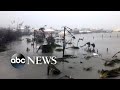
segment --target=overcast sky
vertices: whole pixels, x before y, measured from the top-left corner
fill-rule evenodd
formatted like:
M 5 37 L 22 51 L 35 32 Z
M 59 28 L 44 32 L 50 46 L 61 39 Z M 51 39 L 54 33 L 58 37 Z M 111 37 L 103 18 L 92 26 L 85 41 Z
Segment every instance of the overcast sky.
M 72 28 L 103 28 L 107 29 L 120 28 L 120 11 L 0 11 L 0 26 L 6 26 L 11 25 L 11 21 L 15 20 L 17 24 L 18 23 L 24 21 L 24 25 L 30 25 L 31 27 L 38 28 L 45 25 L 48 25 L 48 27 L 61 28 L 63 26 L 68 26 Z

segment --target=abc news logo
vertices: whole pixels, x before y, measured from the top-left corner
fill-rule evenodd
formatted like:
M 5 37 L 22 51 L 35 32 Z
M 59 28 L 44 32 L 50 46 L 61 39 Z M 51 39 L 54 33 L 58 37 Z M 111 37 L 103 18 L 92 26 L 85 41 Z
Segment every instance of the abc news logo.
M 14 54 L 11 59 L 11 63 L 15 64 L 15 63 L 19 64 L 20 63 L 25 64 L 26 62 L 26 61 L 25 57 L 21 54 Z
M 14 54 L 11 59 L 12 60 L 10 60 L 13 67 L 17 67 L 25 64 L 57 64 L 56 57 L 54 56 L 33 56 L 33 58 L 32 58 L 28 56 L 27 55 L 27 59 L 21 54 Z

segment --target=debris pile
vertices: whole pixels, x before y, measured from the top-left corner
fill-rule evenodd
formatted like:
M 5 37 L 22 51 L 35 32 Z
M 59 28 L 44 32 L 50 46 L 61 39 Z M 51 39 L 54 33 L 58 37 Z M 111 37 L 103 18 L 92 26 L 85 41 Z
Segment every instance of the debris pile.
M 115 69 L 109 70 L 101 70 L 100 73 L 100 78 L 107 78 L 116 77 L 120 75 L 120 67 Z
M 120 63 L 120 59 L 114 59 L 110 61 L 106 61 L 104 65 L 107 66 L 113 66 L 117 63 Z

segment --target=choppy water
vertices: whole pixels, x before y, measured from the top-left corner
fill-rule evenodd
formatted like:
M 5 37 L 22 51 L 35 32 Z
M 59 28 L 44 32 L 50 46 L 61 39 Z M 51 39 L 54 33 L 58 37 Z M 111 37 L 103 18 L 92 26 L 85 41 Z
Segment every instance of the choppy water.
M 70 76 L 76 79 L 99 79 L 99 75 L 98 70 L 105 69 L 112 69 L 104 66 L 104 61 L 100 59 L 102 59 L 111 58 L 116 52 L 120 51 L 120 33 L 116 32 L 113 33 L 102 33 L 84 34 L 79 34 L 75 35 L 76 39 L 73 41 L 75 46 L 77 43 L 78 38 L 83 38 L 84 36 L 84 40 L 79 42 L 79 46 L 81 46 L 85 44 L 87 42 L 95 43 L 96 47 L 95 48 L 96 51 L 98 48 L 98 54 L 99 52 L 102 56 L 103 57 L 95 58 L 94 57 L 88 60 L 85 60 L 83 54 L 87 54 L 87 52 L 83 50 L 87 47 L 80 48 L 79 50 L 67 49 L 65 50 L 65 54 L 72 54 L 78 56 L 78 58 L 72 59 L 66 59 L 70 62 L 68 63 L 59 63 L 57 66 L 57 68 L 61 70 L 62 73 L 61 74 L 57 76 L 52 76 L 54 75 L 47 76 L 47 66 L 45 65 L 35 65 L 29 64 L 31 65 L 26 65 L 23 67 L 19 69 L 14 68 L 10 63 L 10 59 L 13 54 L 17 53 L 21 53 L 25 56 L 32 56 L 30 57 L 37 55 L 53 55 L 58 57 L 62 57 L 62 52 L 58 52 L 54 51 L 53 53 L 43 54 L 42 54 L 40 50 L 37 54 L 35 48 L 34 50 L 30 43 L 27 44 L 25 38 L 33 38 L 30 36 L 25 36 L 21 38 L 24 40 L 14 42 L 7 46 L 11 49 L 9 50 L 4 52 L 0 52 L 0 78 L 4 78 L 27 79 L 56 79 L 66 75 Z M 84 72 L 83 67 L 89 67 L 89 66 L 93 68 L 92 71 L 85 71 Z M 26 49 L 27 47 L 31 49 L 30 50 L 27 54 Z M 68 35 L 67 40 L 71 39 L 70 38 Z M 108 52 L 106 51 L 107 47 L 109 49 Z M 68 68 L 72 66 L 73 67 L 72 69 Z M 80 63 L 81 60 L 84 63 Z M 120 57 L 119 53 L 118 56 L 119 57 Z M 61 44 L 63 43 L 58 43 Z M 119 78 L 120 78 L 120 77 L 116 77 Z M 103 38 L 102 36 L 103 34 Z M 69 47 L 68 45 L 67 47 Z

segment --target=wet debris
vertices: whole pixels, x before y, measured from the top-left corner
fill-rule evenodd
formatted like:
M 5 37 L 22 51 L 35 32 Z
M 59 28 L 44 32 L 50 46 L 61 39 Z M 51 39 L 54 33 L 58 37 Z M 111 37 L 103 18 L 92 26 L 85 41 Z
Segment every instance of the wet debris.
M 60 52 L 64 50 L 60 48 L 54 50 Z
M 64 59 L 66 58 L 57 58 L 55 59 L 59 62 L 64 62 L 68 63 L 70 62 Z
M 18 41 L 22 41 L 24 39 L 20 39 L 19 37 Z
M 82 62 L 80 61 L 80 63 L 84 63 Z
M 27 43 L 30 43 L 31 41 L 31 39 L 27 38 L 26 37 Z
M 84 57 L 87 61 L 88 60 L 94 56 L 86 56 Z
M 117 54 L 120 53 L 120 51 L 119 51 L 113 55 L 112 58 L 116 57 Z
M 31 43 L 31 46 L 34 46 L 34 43 Z
M 62 45 L 56 44 L 53 45 L 56 47 L 62 47 Z
M 42 53 L 52 53 L 53 51 L 52 47 L 50 46 L 52 45 L 44 45 L 40 46 L 42 47 Z
M 61 74 L 61 71 L 54 66 L 55 65 L 49 64 L 47 70 L 47 74 L 48 76 L 51 72 L 52 74 L 53 75 L 57 75 Z
M 56 43 L 50 46 L 54 47 L 52 48 L 61 47 L 62 47 L 62 45 L 56 44 Z
M 67 44 L 72 44 L 72 42 L 68 42 Z
M 91 71 L 92 69 L 92 67 L 86 67 L 88 68 L 83 68 L 83 70 L 87 71 Z
M 100 78 L 107 78 L 116 77 L 120 75 L 120 67 L 115 69 L 109 70 L 102 70 L 98 73 L 100 73 Z
M 77 56 L 73 55 L 64 55 L 64 58 L 77 58 Z
M 70 47 L 73 49 L 79 49 L 79 47 L 75 46 Z
M 106 66 L 113 66 L 117 63 L 120 63 L 120 59 L 116 59 L 118 58 L 114 59 L 110 61 L 107 61 L 103 64 Z
M 53 75 L 58 75 L 62 72 L 61 71 L 57 69 L 53 69 L 52 72 Z
M 75 79 L 70 76 L 66 75 L 60 78 L 58 79 Z
M 73 69 L 73 67 L 71 66 L 67 67 L 70 69 Z
M 90 55 L 84 54 L 84 58 L 87 60 L 88 60 L 93 57 L 100 56 L 96 53 L 92 53 L 92 55 Z
M 75 64 L 76 64 L 76 62 L 72 62 Z
M 31 50 L 27 47 L 26 51 L 29 52 Z

